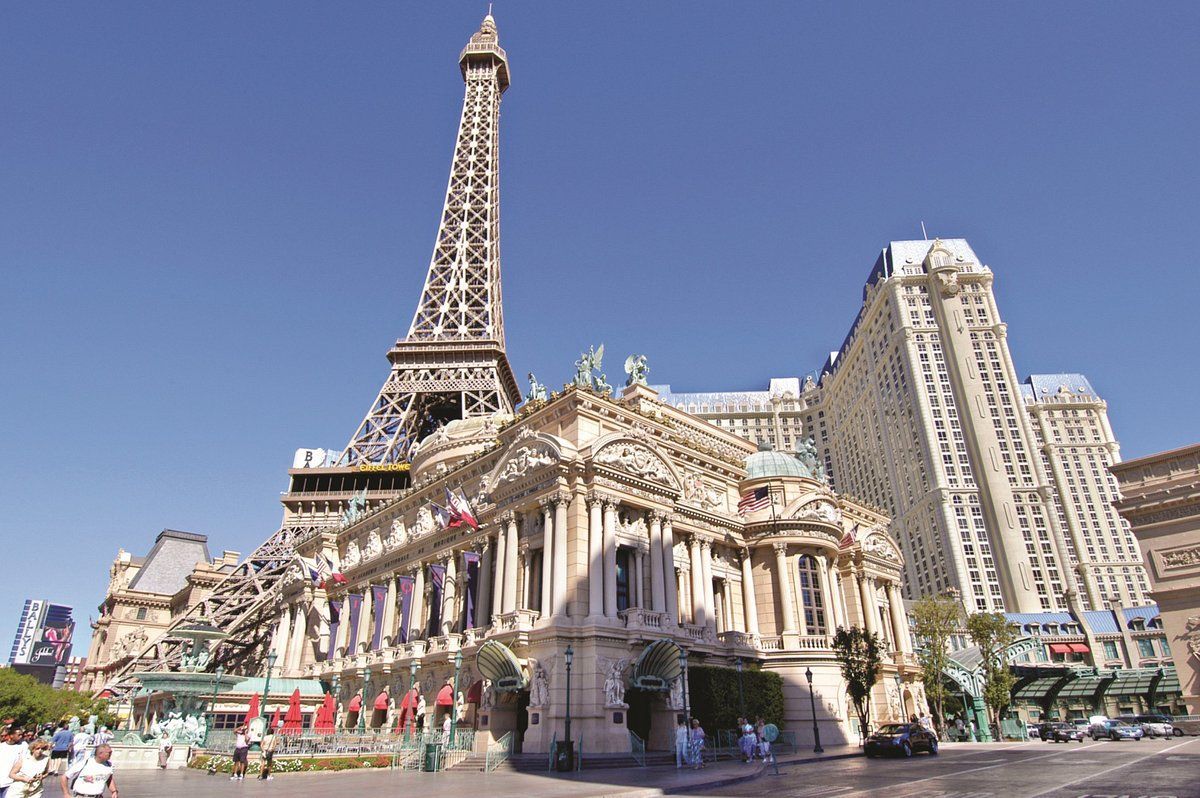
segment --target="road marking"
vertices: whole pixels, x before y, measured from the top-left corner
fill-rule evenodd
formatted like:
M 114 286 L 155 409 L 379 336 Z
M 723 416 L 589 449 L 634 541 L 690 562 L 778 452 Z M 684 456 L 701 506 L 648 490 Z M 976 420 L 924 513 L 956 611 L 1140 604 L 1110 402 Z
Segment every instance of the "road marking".
M 1077 778 L 1036 794 L 1033 798 L 1037 798 L 1078 783 L 1094 779 L 1114 771 L 1137 764 L 1147 759 L 1162 755 L 1167 752 L 1189 744 L 1194 741 L 1189 740 L 1161 750 L 1147 754 L 1131 761 L 1096 772 L 1082 778 Z
M 800 798 L 815 798 L 818 796 L 831 796 L 852 789 L 847 786 L 814 786 L 795 793 L 789 793 Z

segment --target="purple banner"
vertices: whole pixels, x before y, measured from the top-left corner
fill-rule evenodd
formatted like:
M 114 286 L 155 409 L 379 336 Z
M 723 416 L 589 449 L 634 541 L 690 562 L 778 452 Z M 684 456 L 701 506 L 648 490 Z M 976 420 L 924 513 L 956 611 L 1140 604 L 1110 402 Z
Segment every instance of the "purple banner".
M 337 637 L 340 626 L 343 601 L 330 599 L 329 604 L 330 624 L 328 645 L 326 655 L 326 660 L 334 659 L 336 653 Z
M 382 641 L 383 623 L 386 607 L 386 601 L 387 587 L 383 585 L 372 585 L 370 589 L 374 614 L 371 644 L 370 650 L 375 651 L 379 650 Z
M 356 649 L 358 633 L 358 624 L 363 598 L 362 594 L 348 594 L 346 600 L 349 605 L 348 619 L 349 629 L 346 654 L 349 655 L 356 653 Z
M 480 554 L 473 552 L 462 552 L 462 565 L 465 576 L 465 591 L 464 602 L 463 629 L 475 628 L 476 597 L 479 573 Z
M 442 602 L 444 589 L 446 567 L 441 565 L 430 565 L 429 569 L 431 585 L 431 595 L 429 611 L 428 636 L 436 638 L 440 633 L 442 610 Z
M 410 631 L 410 616 L 415 587 L 415 577 L 403 576 L 398 578 L 398 586 L 400 621 L 399 642 L 408 643 Z

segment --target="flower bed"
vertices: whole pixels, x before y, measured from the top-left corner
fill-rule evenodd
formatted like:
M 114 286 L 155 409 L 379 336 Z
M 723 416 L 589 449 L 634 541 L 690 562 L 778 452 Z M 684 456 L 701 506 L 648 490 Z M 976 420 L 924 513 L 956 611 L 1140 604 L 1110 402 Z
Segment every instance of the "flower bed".
M 338 771 L 375 768 L 389 768 L 392 763 L 392 757 L 388 755 L 363 755 L 357 756 L 304 757 L 275 758 L 271 773 Z M 211 773 L 229 774 L 232 770 L 232 758 L 224 755 L 196 755 L 188 764 L 188 768 L 206 770 Z M 261 761 L 250 761 L 246 770 L 247 775 L 256 775 L 261 772 Z

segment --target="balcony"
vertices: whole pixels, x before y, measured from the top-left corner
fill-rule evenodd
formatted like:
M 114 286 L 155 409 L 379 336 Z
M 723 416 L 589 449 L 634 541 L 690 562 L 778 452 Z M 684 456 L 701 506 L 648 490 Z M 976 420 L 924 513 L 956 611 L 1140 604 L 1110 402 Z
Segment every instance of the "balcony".
M 539 611 L 527 609 L 519 609 L 512 612 L 493 616 L 491 633 L 495 634 L 515 631 L 520 632 L 526 632 L 531 631 L 536 622 L 540 619 L 541 615 Z
M 626 628 L 638 630 L 645 630 L 661 632 L 667 627 L 667 621 L 668 617 L 666 613 L 639 608 L 629 608 L 618 613 Z

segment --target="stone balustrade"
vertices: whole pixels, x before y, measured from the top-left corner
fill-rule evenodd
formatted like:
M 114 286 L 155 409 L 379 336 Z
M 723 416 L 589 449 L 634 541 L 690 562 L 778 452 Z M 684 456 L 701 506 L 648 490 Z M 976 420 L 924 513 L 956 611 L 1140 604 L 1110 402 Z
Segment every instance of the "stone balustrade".
M 661 631 L 666 627 L 668 617 L 666 613 L 649 610 L 642 608 L 630 608 L 618 613 L 619 617 L 623 620 L 626 628 Z

